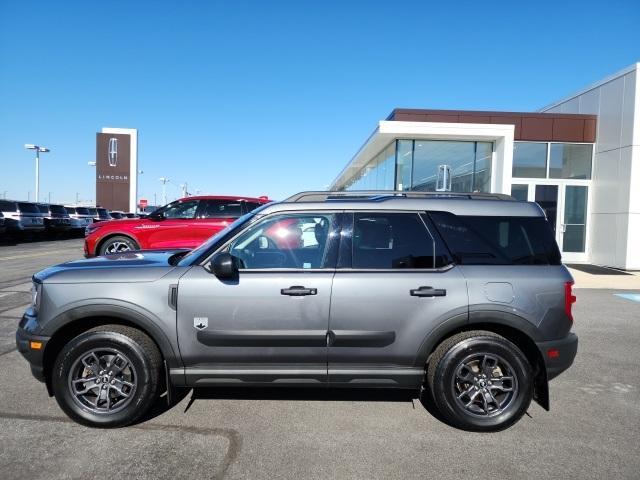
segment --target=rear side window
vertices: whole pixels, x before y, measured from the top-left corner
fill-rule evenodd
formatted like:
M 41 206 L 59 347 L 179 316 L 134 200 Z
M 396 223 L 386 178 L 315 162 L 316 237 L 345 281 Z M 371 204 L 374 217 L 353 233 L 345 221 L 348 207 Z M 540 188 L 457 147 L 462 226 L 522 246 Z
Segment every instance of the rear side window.
M 436 243 L 433 237 L 418 214 L 408 213 L 355 213 L 352 246 L 352 268 L 361 269 L 401 269 L 405 268 L 420 269 L 430 269 L 442 266 L 443 260 L 438 255 Z
M 239 218 L 242 214 L 242 202 L 238 201 L 224 200 L 202 200 L 203 205 L 201 211 L 198 216 L 201 218 Z
M 15 212 L 17 211 L 16 204 L 13 202 L 6 201 L 2 200 L 0 200 L 0 211 L 11 212 Z
M 25 213 L 41 213 L 37 206 L 35 204 L 23 202 L 19 202 L 18 205 L 20 212 Z
M 551 228 L 545 217 L 504 217 L 482 216 L 457 216 L 447 212 L 430 212 L 430 216 L 454 256 L 456 263 L 478 265 L 486 264 L 501 265 L 560 265 L 561 257 Z

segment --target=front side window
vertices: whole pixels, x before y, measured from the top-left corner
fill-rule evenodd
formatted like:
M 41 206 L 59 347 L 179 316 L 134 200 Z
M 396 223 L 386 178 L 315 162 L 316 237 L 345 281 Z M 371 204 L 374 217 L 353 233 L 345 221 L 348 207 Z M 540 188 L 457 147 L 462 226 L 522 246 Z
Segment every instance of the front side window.
M 161 213 L 165 218 L 170 219 L 191 219 L 195 217 L 195 213 L 198 205 L 198 200 L 191 200 L 193 201 L 175 202 L 171 203 L 159 210 L 158 213 Z
M 199 218 L 239 218 L 242 214 L 242 202 L 230 200 L 204 200 L 200 202 L 202 205 L 200 213 L 198 215 Z
M 354 223 L 352 243 L 352 268 L 359 269 L 399 269 L 406 268 L 431 269 L 436 267 L 436 256 L 434 240 L 418 213 L 355 213 L 354 218 Z
M 229 247 L 229 253 L 238 258 L 243 269 L 308 269 L 333 268 L 335 261 L 332 245 L 334 239 L 337 240 L 336 229 L 336 214 L 314 213 L 312 214 L 286 214 L 267 217 L 251 226 L 236 238 Z

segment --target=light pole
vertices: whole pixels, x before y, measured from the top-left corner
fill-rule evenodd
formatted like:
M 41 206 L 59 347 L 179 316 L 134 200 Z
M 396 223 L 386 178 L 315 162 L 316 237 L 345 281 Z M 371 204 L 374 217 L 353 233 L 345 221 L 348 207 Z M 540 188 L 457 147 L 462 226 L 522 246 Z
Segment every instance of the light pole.
M 25 144 L 25 148 L 31 150 L 36 150 L 36 180 L 35 187 L 36 185 L 35 196 L 36 202 L 39 201 L 39 153 L 45 153 L 50 152 L 50 149 L 40 146 L 32 144 Z
M 166 205 L 167 203 L 166 190 L 166 182 L 167 184 L 170 180 L 170 179 L 166 177 L 163 177 L 159 178 L 159 180 L 162 184 L 162 191 L 163 205 Z

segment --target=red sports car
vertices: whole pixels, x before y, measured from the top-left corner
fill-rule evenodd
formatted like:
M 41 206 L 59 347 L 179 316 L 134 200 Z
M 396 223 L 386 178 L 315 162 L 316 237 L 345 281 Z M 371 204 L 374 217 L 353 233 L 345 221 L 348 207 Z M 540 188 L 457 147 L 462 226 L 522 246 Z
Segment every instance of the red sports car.
M 92 224 L 86 228 L 84 248 L 86 257 L 112 254 L 131 250 L 150 249 L 164 249 L 185 248 L 192 249 L 198 246 L 211 236 L 224 228 L 240 216 L 270 201 L 267 197 L 254 198 L 229 196 L 194 196 L 180 199 L 158 209 L 145 218 L 125 219 L 101 222 Z

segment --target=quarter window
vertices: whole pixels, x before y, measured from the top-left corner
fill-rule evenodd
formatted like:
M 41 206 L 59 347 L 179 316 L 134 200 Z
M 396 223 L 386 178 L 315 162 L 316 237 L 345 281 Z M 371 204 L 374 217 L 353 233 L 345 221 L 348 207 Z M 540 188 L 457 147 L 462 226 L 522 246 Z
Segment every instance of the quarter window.
M 333 245 L 337 239 L 336 215 L 332 214 L 314 214 L 290 215 L 292 214 L 271 216 L 251 226 L 241 234 L 229 247 L 229 253 L 238 258 L 241 263 L 241 268 L 248 269 L 306 269 L 333 268 L 335 264 L 335 258 Z
M 433 237 L 418 214 L 408 213 L 355 213 L 354 218 L 354 226 L 352 244 L 352 268 L 361 269 L 401 269 L 405 268 L 430 269 L 440 266 L 437 261 L 436 244 Z

